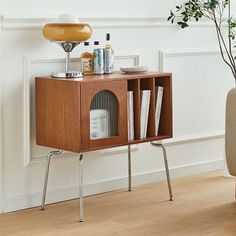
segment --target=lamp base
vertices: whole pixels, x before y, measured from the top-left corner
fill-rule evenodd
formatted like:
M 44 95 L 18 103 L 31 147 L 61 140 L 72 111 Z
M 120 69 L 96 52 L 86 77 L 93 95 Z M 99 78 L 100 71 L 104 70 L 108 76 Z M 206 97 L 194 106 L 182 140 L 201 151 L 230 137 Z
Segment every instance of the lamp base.
M 78 71 L 70 71 L 66 72 L 56 72 L 51 74 L 51 77 L 56 78 L 69 78 L 67 79 L 72 78 L 81 78 L 83 77 L 83 73 Z

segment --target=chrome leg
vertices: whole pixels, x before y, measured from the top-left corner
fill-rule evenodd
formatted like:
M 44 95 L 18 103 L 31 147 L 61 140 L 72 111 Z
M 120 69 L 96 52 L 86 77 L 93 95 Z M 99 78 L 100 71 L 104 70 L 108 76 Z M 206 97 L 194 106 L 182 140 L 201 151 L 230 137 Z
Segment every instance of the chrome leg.
M 43 192 L 41 206 L 41 210 L 44 210 L 45 201 L 46 197 L 47 186 L 48 180 L 49 170 L 51 157 L 54 155 L 57 155 L 62 153 L 62 150 L 57 150 L 59 151 L 52 151 L 48 154 L 46 164 L 45 174 L 44 181 Z
M 131 145 L 128 145 L 128 182 L 129 180 L 128 185 L 128 190 L 131 191 L 132 191 L 131 175 Z
M 80 205 L 80 222 L 83 222 L 84 220 L 84 215 L 83 211 L 84 213 L 83 204 L 83 155 L 84 154 L 80 153 L 79 161 L 80 167 L 80 182 L 79 189 Z
M 154 146 L 160 147 L 162 148 L 164 160 L 166 173 L 167 180 L 169 193 L 170 201 L 173 201 L 174 200 L 172 190 L 170 175 L 169 170 L 167 155 L 166 149 L 163 144 L 157 144 L 152 142 L 150 143 Z
M 164 159 L 165 165 L 166 174 L 167 178 L 168 187 L 169 193 L 170 201 L 173 201 L 174 200 L 173 196 L 171 183 L 169 170 L 167 157 L 166 148 L 162 145 L 161 145 L 163 152 Z

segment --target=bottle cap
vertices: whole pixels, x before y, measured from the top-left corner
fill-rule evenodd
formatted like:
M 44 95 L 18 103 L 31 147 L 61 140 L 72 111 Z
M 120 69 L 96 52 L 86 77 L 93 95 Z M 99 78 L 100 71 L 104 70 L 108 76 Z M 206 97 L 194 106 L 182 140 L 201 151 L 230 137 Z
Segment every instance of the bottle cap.
M 106 36 L 106 40 L 109 41 L 110 39 L 110 33 L 107 33 Z
M 94 45 L 99 45 L 99 41 L 94 41 Z
M 84 42 L 84 46 L 89 46 L 89 42 Z

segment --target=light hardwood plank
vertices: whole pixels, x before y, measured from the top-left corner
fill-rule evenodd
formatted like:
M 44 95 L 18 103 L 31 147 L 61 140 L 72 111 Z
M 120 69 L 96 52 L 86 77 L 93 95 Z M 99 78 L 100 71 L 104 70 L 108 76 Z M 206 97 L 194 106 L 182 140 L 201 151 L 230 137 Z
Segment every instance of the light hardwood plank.
M 153 236 L 194 236 L 201 235 L 214 236 L 212 235 L 226 236 L 236 235 L 236 202 L 234 198 L 234 180 L 231 178 L 224 178 L 220 172 L 213 172 L 207 174 L 176 179 L 173 182 L 173 186 L 175 201 L 169 203 L 166 182 L 163 182 L 137 187 L 131 192 L 124 190 L 88 197 L 85 200 L 85 223 L 79 223 L 79 201 L 75 200 L 46 206 L 46 210 L 42 212 L 38 208 L 12 213 L 0 215 L 0 235 L 3 236 L 26 236 L 30 235 L 41 236 L 77 235 L 86 236 Z

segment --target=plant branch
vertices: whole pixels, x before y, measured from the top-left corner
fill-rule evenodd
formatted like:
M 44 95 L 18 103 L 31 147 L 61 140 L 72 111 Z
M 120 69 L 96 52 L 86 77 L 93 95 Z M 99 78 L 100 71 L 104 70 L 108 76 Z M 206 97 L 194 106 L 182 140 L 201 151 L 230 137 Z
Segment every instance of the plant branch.
M 236 81 L 236 75 L 235 71 L 233 67 L 230 63 L 231 62 L 229 62 L 225 59 L 224 52 L 222 46 L 221 40 L 218 28 L 217 27 L 217 22 L 215 22 L 216 26 L 216 29 L 217 37 L 219 45 L 221 56 L 224 62 L 230 67 L 231 71 L 232 72 L 235 79 Z
M 234 57 L 232 51 L 232 46 L 231 31 L 230 25 L 231 15 L 231 4 L 229 0 L 228 9 L 228 23 L 227 21 L 228 25 L 228 40 L 229 48 L 229 52 L 233 61 L 233 65 L 236 71 L 236 67 Z
M 214 22 L 218 42 L 222 59 L 230 69 L 234 77 L 236 84 L 236 61 L 235 63 L 236 58 L 233 54 L 233 46 L 232 44 L 235 39 L 236 41 L 236 19 L 233 19 L 231 15 L 231 7 L 230 0 L 186 0 L 182 5 L 176 7 L 176 14 L 172 11 L 170 11 L 170 15 L 167 20 L 172 22 L 173 24 L 176 19 L 180 19 L 176 22 L 181 28 L 185 28 L 189 26 L 189 22 L 193 19 L 197 22 L 203 17 L 208 19 Z M 224 17 L 224 12 L 228 7 L 228 18 L 227 22 L 228 28 L 228 37 L 227 41 L 226 38 L 222 32 L 223 24 L 221 23 L 225 22 Z
M 230 67 L 232 71 L 235 78 L 236 78 L 236 69 L 234 65 L 235 65 L 235 62 L 232 55 L 227 47 L 223 36 L 220 28 L 216 20 L 214 20 L 217 32 L 218 41 L 223 44 L 224 49 L 230 62 L 227 63 Z M 225 60 L 224 60 L 225 62 L 227 61 Z M 221 48 L 222 50 L 222 45 Z

